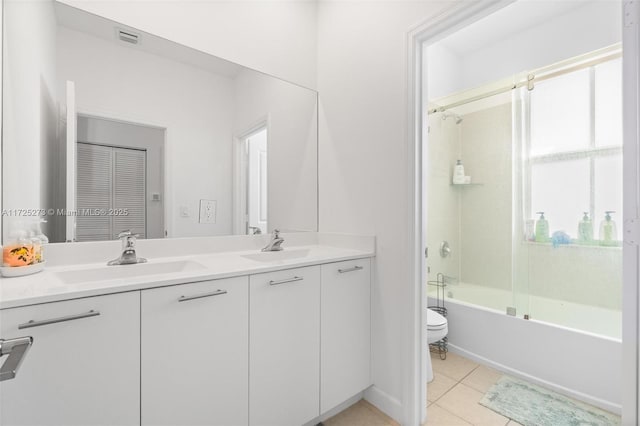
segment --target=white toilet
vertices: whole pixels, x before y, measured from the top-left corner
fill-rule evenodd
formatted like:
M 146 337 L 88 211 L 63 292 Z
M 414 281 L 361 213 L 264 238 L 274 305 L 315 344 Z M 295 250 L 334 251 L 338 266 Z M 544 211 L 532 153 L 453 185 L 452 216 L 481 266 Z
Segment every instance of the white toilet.
M 427 338 L 428 344 L 434 343 L 446 337 L 448 333 L 448 323 L 446 318 L 439 313 L 431 309 L 427 308 Z M 427 382 L 431 382 L 434 378 L 430 355 L 427 359 Z

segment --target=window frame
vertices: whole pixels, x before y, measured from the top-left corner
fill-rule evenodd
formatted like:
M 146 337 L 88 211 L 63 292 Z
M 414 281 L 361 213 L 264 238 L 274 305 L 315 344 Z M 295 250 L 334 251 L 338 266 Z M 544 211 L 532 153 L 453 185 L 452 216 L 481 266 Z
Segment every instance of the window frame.
M 531 92 L 535 90 L 535 84 L 523 89 L 522 105 L 524 118 L 522 127 L 523 135 L 524 178 L 523 187 L 524 192 L 523 203 L 523 223 L 533 218 L 532 199 L 532 167 L 537 164 L 560 163 L 566 161 L 585 159 L 589 159 L 589 216 L 595 224 L 595 190 L 596 182 L 595 163 L 597 159 L 615 156 L 622 158 L 623 150 L 623 140 L 617 145 L 597 146 L 595 129 L 596 117 L 596 105 L 595 94 L 596 86 L 595 69 L 598 64 L 618 60 L 620 57 L 613 57 L 597 63 L 589 63 L 584 66 L 571 69 L 571 73 L 584 68 L 589 68 L 589 145 L 585 149 L 562 151 L 537 155 L 531 155 Z M 622 74 L 619 80 L 622 84 Z

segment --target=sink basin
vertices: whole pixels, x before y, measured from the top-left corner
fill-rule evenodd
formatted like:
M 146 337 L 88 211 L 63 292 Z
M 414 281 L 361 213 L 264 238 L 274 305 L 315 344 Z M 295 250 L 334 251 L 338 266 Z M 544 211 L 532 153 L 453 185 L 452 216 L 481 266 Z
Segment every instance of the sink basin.
M 298 259 L 308 257 L 310 251 L 311 250 L 307 249 L 285 250 L 287 249 L 280 251 L 261 252 L 242 256 L 247 259 L 260 262 L 269 262 L 289 260 L 294 259 Z
M 59 272 L 56 274 L 65 284 L 75 284 L 96 281 L 106 281 L 116 279 L 133 278 L 150 275 L 172 273 L 200 270 L 206 268 L 199 263 L 192 261 L 175 261 L 173 262 L 151 263 L 111 266 L 107 266 L 89 269 L 78 270 Z

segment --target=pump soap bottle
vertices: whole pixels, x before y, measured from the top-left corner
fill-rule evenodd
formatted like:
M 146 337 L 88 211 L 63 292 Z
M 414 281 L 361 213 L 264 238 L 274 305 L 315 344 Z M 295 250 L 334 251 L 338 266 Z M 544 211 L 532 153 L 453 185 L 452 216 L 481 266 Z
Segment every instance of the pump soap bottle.
M 549 225 L 547 221 L 544 216 L 544 212 L 537 212 L 535 213 L 541 215 L 536 222 L 535 229 L 535 242 L 549 242 Z
M 616 223 L 612 220 L 611 215 L 615 211 L 605 211 L 605 219 L 601 221 L 600 226 L 599 238 L 600 240 L 600 245 L 607 246 L 613 246 L 617 245 L 617 232 Z
M 583 212 L 583 217 L 581 221 L 579 221 L 578 228 L 578 240 L 583 243 L 591 242 L 593 239 L 593 227 L 592 222 L 588 215 L 588 212 Z
M 454 168 L 453 180 L 453 184 L 459 185 L 464 184 L 465 184 L 465 172 L 464 167 L 462 164 L 462 160 L 458 159 Z

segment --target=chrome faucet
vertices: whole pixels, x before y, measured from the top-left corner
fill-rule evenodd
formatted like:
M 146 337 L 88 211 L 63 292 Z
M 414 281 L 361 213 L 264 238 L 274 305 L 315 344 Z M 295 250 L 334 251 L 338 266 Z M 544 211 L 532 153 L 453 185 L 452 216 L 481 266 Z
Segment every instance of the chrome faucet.
M 261 250 L 262 252 L 273 251 L 280 251 L 284 249 L 280 246 L 284 241 L 284 239 L 280 237 L 279 233 L 280 231 L 276 229 L 273 232 L 270 242 Z
M 137 257 L 135 249 L 136 238 L 140 236 L 132 233 L 131 230 L 126 230 L 121 232 L 117 237 L 122 240 L 122 251 L 121 255 L 117 258 L 108 262 L 108 266 L 123 265 L 135 264 L 140 263 L 144 263 L 148 260 L 144 258 Z

